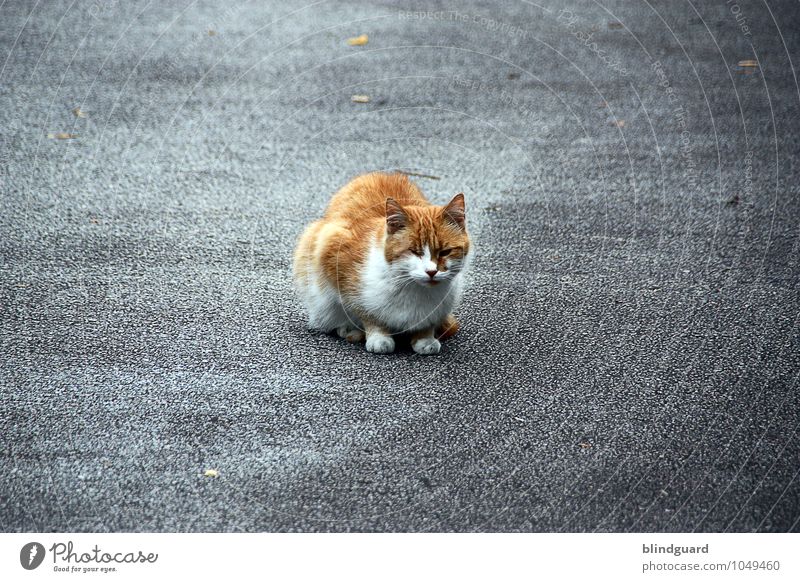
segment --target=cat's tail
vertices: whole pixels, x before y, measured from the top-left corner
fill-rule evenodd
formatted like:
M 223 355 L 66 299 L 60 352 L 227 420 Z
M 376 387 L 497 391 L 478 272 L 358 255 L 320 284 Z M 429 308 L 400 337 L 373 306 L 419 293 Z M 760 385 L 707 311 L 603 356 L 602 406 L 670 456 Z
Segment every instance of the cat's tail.
M 460 324 L 454 315 L 449 314 L 440 325 L 436 328 L 436 337 L 441 340 L 448 339 L 457 333 L 460 327 Z

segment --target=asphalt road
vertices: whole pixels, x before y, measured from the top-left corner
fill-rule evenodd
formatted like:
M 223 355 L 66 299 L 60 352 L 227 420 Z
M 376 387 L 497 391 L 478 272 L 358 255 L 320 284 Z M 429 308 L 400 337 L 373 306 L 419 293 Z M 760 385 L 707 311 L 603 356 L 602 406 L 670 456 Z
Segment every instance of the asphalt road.
M 112 2 L 5 2 L 0 15 L 0 529 L 19 531 L 800 531 L 799 247 L 800 243 L 800 92 L 793 65 L 800 63 L 797 3 L 586 2 L 564 6 L 562 2 L 320 2 L 306 6 L 260 1 L 226 9 L 224 2 Z M 360 172 L 397 168 L 422 174 L 417 183 L 437 202 L 464 190 L 476 255 L 460 315 L 464 328 L 437 356 L 373 355 L 334 337 L 309 333 L 289 279 L 291 248 L 304 225 L 319 216 L 333 191 Z M 347 38 L 368 33 L 368 45 L 348 47 Z

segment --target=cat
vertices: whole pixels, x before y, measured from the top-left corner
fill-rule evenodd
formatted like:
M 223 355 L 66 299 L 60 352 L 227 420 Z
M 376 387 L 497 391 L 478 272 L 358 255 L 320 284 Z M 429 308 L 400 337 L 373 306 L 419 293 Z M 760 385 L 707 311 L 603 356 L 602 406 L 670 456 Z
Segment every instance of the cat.
M 419 354 L 438 354 L 441 349 L 440 340 L 452 336 L 460 326 L 452 312 L 460 300 L 471 242 L 466 229 L 464 194 L 459 192 L 446 206 L 432 205 L 413 182 L 404 174 L 375 172 L 356 177 L 333 196 L 323 218 L 309 225 L 301 236 L 294 253 L 293 272 L 296 288 L 308 311 L 310 328 L 326 332 L 333 332 L 353 343 L 365 341 L 367 351 L 382 354 L 394 352 L 396 334 L 410 333 L 412 350 Z

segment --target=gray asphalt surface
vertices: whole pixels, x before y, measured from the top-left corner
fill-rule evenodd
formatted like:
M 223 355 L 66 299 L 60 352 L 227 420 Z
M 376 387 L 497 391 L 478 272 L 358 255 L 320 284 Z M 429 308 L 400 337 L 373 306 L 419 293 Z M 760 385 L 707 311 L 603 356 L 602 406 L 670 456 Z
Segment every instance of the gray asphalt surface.
M 799 531 L 800 527 L 800 418 L 798 306 L 800 90 L 792 65 L 800 63 L 800 10 L 795 2 L 750 3 L 606 2 L 391 2 L 247 3 L 228 9 L 220 2 L 112 2 L 4 2 L 0 14 L 0 529 L 10 531 Z M 437 202 L 464 190 L 476 254 L 460 316 L 464 328 L 437 357 L 420 357 L 407 350 L 377 357 L 336 338 L 308 332 L 288 274 L 292 247 L 303 226 L 320 215 L 331 193 L 361 171 L 398 168 L 433 176 L 416 181 Z M 369 44 L 351 48 L 346 38 L 368 33 Z M 369 95 L 370 103 L 351 103 L 353 94 Z

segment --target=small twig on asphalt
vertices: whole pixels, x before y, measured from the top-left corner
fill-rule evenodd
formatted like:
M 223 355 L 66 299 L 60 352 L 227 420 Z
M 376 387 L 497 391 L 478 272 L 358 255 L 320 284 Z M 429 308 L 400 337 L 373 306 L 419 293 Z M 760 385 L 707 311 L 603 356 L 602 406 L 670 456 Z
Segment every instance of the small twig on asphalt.
M 436 180 L 440 180 L 441 178 L 437 176 L 407 171 L 399 169 L 396 169 L 396 172 L 404 174 L 410 176 L 425 178 Z

